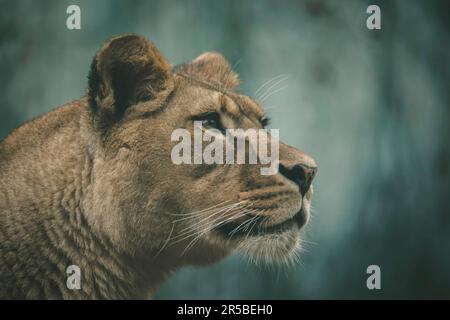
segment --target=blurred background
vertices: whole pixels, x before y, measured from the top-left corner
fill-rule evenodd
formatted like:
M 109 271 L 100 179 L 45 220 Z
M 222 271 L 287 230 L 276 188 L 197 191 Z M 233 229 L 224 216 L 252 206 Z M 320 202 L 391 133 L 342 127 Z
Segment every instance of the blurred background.
M 251 95 L 264 83 L 274 77 L 286 74 L 289 78 L 263 103 L 273 120 L 271 127 L 278 128 L 284 141 L 311 154 L 318 161 L 319 171 L 316 181 L 313 218 L 304 233 L 307 244 L 299 265 L 288 269 L 272 267 L 254 267 L 237 254 L 211 267 L 181 269 L 162 287 L 156 298 L 331 299 L 450 298 L 450 86 L 450 41 L 450 1 L 397 0 L 393 1 L 331 0 L 267 1 L 130 1 L 108 0 L 84 1 L 68 0 L 25 1 L 0 1 L 0 139 L 23 122 L 83 95 L 87 86 L 87 76 L 91 59 L 102 43 L 111 36 L 126 33 L 142 34 L 153 41 L 174 65 L 190 60 L 205 51 L 219 51 L 229 59 L 243 80 L 239 90 Z M 66 8 L 73 3 L 81 7 L 82 30 L 68 30 Z M 381 267 L 381 290 L 368 290 L 366 268 L 373 263 Z M 381 30 L 368 30 L 366 9 L 372 3 L 381 7 Z

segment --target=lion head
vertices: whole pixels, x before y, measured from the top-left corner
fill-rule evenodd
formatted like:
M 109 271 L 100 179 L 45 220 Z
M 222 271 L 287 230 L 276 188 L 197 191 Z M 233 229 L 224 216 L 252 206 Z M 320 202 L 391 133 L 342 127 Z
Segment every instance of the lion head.
M 300 244 L 300 230 L 308 221 L 313 190 L 311 184 L 316 172 L 316 163 L 311 157 L 296 149 L 280 142 L 278 172 L 271 175 L 261 175 L 260 170 L 262 164 L 174 164 L 170 157 L 175 143 L 170 137 L 175 129 L 181 128 L 193 133 L 195 121 L 205 128 L 215 129 L 217 133 L 230 128 L 263 129 L 267 121 L 263 108 L 253 99 L 236 91 L 239 80 L 224 57 L 217 53 L 205 53 L 188 63 L 173 68 L 151 42 L 140 36 L 128 35 L 114 38 L 103 46 L 94 59 L 90 72 L 88 95 L 98 139 L 93 168 L 92 198 L 88 219 L 100 232 L 107 235 L 120 250 L 144 254 L 177 264 L 206 264 L 216 261 L 235 250 L 241 251 L 252 260 L 266 262 L 285 262 L 291 260 Z

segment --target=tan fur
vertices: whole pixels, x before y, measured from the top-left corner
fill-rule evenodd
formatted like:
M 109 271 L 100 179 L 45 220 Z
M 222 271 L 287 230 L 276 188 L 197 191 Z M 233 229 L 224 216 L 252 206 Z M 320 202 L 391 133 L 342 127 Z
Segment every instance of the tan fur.
M 152 43 L 139 36 L 128 35 L 111 39 L 97 54 L 91 66 L 88 95 L 42 116 L 18 128 L 0 143 L 0 298 L 105 299 L 149 298 L 171 272 L 184 265 L 205 265 L 217 261 L 236 249 L 259 261 L 283 261 L 292 256 L 299 242 L 297 227 L 275 234 L 255 236 L 250 239 L 227 239 L 207 227 L 190 249 L 186 249 L 192 238 L 177 242 L 173 238 L 202 221 L 212 222 L 210 215 L 192 215 L 192 219 L 179 219 L 192 213 L 227 201 L 234 202 L 246 200 L 254 211 L 266 216 L 266 226 L 276 224 L 292 216 L 303 206 L 305 223 L 308 216 L 312 190 L 301 196 L 297 185 L 282 175 L 260 176 L 259 165 L 174 165 L 169 157 L 174 144 L 169 138 L 176 127 L 192 130 L 192 117 L 208 108 L 216 108 L 230 127 L 259 128 L 262 110 L 253 100 L 232 91 L 239 81 L 224 58 L 216 53 L 206 53 L 192 62 L 173 69 Z M 280 144 L 280 162 L 288 166 L 298 163 L 314 168 L 314 160 L 294 148 Z M 81 268 L 81 290 L 68 290 L 66 268 L 73 264 Z M 238 113 L 238 120 L 228 115 Z

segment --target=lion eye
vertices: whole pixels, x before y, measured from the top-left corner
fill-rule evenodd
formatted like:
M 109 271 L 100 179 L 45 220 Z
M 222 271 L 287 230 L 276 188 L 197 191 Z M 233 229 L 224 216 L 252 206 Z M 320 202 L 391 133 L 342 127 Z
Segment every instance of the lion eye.
M 265 116 L 261 119 L 261 123 L 263 127 L 264 128 L 265 128 L 270 125 L 271 119 L 269 117 Z
M 220 130 L 223 134 L 225 132 L 225 128 L 222 125 L 220 119 L 220 115 L 216 113 L 208 113 L 210 114 L 205 114 L 194 118 L 195 121 L 201 121 L 203 127 L 212 128 Z
M 217 128 L 218 127 L 218 123 L 216 119 L 206 119 L 202 120 L 202 125 L 204 126 Z

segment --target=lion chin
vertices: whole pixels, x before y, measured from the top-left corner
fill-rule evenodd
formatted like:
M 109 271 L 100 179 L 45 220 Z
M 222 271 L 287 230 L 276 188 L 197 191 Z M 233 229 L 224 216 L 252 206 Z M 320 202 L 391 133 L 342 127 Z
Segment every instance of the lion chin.
M 302 228 L 309 221 L 310 213 L 310 203 L 312 192 L 306 197 L 304 197 L 299 210 L 290 217 L 281 222 L 273 224 L 269 226 L 266 225 L 258 227 L 252 226 L 236 231 L 236 224 L 226 224 L 215 229 L 209 237 L 210 242 L 219 247 L 222 247 L 230 252 L 235 251 L 239 252 L 253 264 L 257 265 L 270 265 L 291 266 L 296 264 L 299 260 L 300 254 L 303 249 L 302 245 L 301 232 Z

